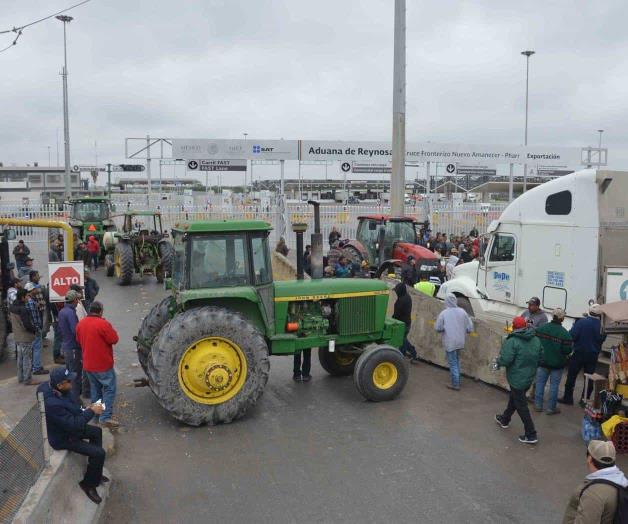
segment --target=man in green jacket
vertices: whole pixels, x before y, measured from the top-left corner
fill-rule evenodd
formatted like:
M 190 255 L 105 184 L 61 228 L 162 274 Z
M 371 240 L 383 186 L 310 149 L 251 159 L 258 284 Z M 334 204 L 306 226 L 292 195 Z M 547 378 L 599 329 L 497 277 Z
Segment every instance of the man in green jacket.
M 512 323 L 513 331 L 506 339 L 502 346 L 497 362 L 498 367 L 505 367 L 507 378 L 510 388 L 509 401 L 504 413 L 495 415 L 495 420 L 499 426 L 505 429 L 509 427 L 511 418 L 515 411 L 518 413 L 524 425 L 525 434 L 520 436 L 518 440 L 526 444 L 536 444 L 539 440 L 527 404 L 526 393 L 534 379 L 541 355 L 541 343 L 535 335 L 534 329 L 527 327 L 526 320 L 522 317 L 515 317 Z
M 567 359 L 572 350 L 572 337 L 562 325 L 566 312 L 560 308 L 553 309 L 551 322 L 544 324 L 536 329 L 536 335 L 541 342 L 542 348 L 541 361 L 536 376 L 535 401 L 535 411 L 543 412 L 544 389 L 549 378 L 550 384 L 550 390 L 546 414 L 551 415 L 560 413 L 560 409 L 556 407 L 559 386 Z

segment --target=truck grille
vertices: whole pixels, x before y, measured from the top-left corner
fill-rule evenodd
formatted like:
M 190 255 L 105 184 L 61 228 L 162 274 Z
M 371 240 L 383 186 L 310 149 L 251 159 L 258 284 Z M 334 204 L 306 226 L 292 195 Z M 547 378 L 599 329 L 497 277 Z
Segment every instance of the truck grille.
M 350 299 L 340 299 L 338 302 L 338 331 L 340 335 L 350 335 L 367 333 L 373 331 L 375 326 L 376 308 L 376 296 L 369 296 Z

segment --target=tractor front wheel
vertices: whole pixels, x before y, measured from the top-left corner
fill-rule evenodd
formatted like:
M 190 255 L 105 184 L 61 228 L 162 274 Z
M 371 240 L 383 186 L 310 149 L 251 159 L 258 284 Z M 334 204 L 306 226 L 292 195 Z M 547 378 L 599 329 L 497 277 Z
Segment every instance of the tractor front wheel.
M 114 273 L 117 278 L 120 285 L 127 285 L 131 283 L 134 272 L 133 250 L 131 245 L 126 242 L 119 242 L 116 246 L 114 253 Z
M 330 352 L 328 347 L 319 347 L 318 354 L 320 363 L 324 370 L 333 376 L 349 376 L 353 374 L 357 359 L 355 355 L 348 353 L 343 353 L 341 347 L 336 348 L 335 352 Z
M 111 254 L 107 254 L 105 257 L 104 264 L 106 271 L 106 276 L 109 277 L 113 277 L 114 275 L 115 267 L 114 256 Z
M 143 320 L 137 336 L 135 339 L 137 344 L 138 359 L 143 370 L 147 375 L 147 363 L 150 357 L 151 348 L 154 340 L 169 319 L 169 307 L 172 301 L 172 297 L 168 296 L 157 304 L 153 306 L 149 313 Z
M 190 425 L 228 423 L 243 416 L 257 401 L 262 394 L 268 379 L 270 367 L 266 342 L 258 328 L 239 313 L 221 308 L 205 306 L 186 311 L 172 318 L 162 329 L 152 346 L 148 363 L 149 386 L 162 406 L 176 419 Z
M 377 345 L 369 348 L 358 358 L 354 374 L 354 383 L 359 392 L 369 401 L 385 401 L 392 400 L 398 396 L 406 385 L 408 377 L 408 365 L 400 351 L 392 346 L 382 345 Z

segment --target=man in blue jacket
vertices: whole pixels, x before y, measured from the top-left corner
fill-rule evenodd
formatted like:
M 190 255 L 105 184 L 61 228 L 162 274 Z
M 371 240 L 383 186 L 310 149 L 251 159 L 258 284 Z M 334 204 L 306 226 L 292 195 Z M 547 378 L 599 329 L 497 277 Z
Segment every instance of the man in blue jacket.
M 580 370 L 584 369 L 584 373 L 594 373 L 596 369 L 598 359 L 601 347 L 607 336 L 601 334 L 601 325 L 599 308 L 599 304 L 594 304 L 589 309 L 589 316 L 583 318 L 576 321 L 570 331 L 570 334 L 573 340 L 573 354 L 570 359 L 568 365 L 568 372 L 564 390 L 563 398 L 557 401 L 563 404 L 573 405 L 573 392 L 575 387 L 575 383 Z M 584 387 L 580 401 L 583 406 Z M 588 390 L 587 396 L 591 393 Z
M 65 304 L 58 314 L 58 329 L 61 336 L 61 346 L 67 370 L 73 373 L 73 385 L 71 394 L 74 401 L 80 404 L 82 368 L 82 356 L 81 349 L 76 338 L 76 328 L 78 321 L 76 310 L 77 305 L 80 299 L 80 295 L 75 290 L 69 290 L 65 297 Z
M 49 444 L 54 450 L 68 450 L 88 457 L 88 465 L 83 480 L 79 482 L 79 486 L 94 503 L 99 504 L 102 500 L 95 488 L 101 484 L 110 480 L 102 474 L 106 453 L 102 446 L 102 429 L 87 423 L 96 415 L 100 416 L 104 410 L 102 404 L 93 404 L 83 410 L 79 404 L 74 402 L 70 394 L 72 387 L 72 381 L 76 378 L 75 374 L 62 367 L 56 367 L 50 374 L 50 380 L 39 385 L 37 392 L 43 393 Z

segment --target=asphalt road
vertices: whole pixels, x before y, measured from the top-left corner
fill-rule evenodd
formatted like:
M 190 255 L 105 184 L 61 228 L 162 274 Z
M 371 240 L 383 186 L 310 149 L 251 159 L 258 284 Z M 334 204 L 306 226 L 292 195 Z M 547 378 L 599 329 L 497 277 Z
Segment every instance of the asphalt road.
M 148 388 L 131 388 L 132 379 L 142 377 L 132 340 L 145 313 L 166 293 L 152 278 L 128 287 L 120 287 L 98 271 L 106 317 L 119 329 L 121 341 L 116 348 L 119 395 L 115 408 L 123 426 L 117 436 L 117 453 L 106 462 L 114 476 L 111 497 L 104 511 L 104 522 L 378 522 L 559 523 L 568 497 L 585 473 L 585 450 L 579 435 L 581 411 L 575 407 L 556 417 L 533 413 L 541 441 L 537 447 L 526 447 L 515 440 L 522 431 L 520 419 L 515 418 L 509 430 L 501 430 L 492 418 L 506 406 L 506 392 L 465 379 L 460 394 L 444 388 L 449 372 L 424 364 L 412 368 L 408 385 L 398 401 L 380 404 L 366 403 L 354 388 L 351 378 L 330 378 L 314 359 L 312 382 L 296 384 L 291 379 L 291 357 L 272 357 L 270 381 L 260 402 L 245 418 L 224 426 L 192 428 L 179 424 L 163 411 Z

